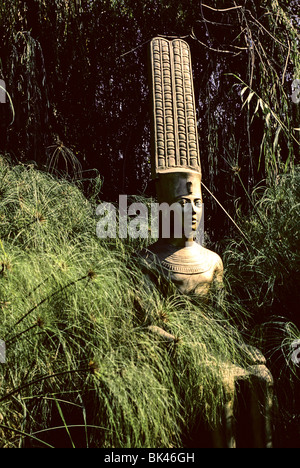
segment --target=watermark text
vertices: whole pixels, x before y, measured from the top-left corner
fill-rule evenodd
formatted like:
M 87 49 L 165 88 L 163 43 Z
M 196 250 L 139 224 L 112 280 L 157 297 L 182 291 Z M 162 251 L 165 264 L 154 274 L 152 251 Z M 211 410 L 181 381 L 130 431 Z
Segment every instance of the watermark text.
M 292 360 L 293 364 L 298 365 L 300 364 L 300 339 L 296 339 L 298 340 L 294 340 L 291 344 L 291 346 L 294 351 L 293 350 L 291 357 L 291 362 Z
M 299 104 L 300 102 L 300 79 L 295 79 L 292 84 L 292 100 L 295 104 Z
M 4 341 L 2 340 L 0 340 L 0 364 L 4 364 L 6 361 L 6 346 Z
M 165 239 L 186 237 L 187 239 L 192 236 L 196 238 L 197 242 L 203 245 L 204 241 L 204 204 L 189 202 L 176 202 L 170 205 L 167 203 L 153 203 L 134 202 L 128 206 L 128 200 L 126 195 L 120 195 L 118 208 L 112 203 L 104 202 L 99 205 L 96 210 L 96 216 L 101 217 L 97 223 L 96 233 L 99 238 L 119 238 L 124 239 L 128 238 L 137 239 L 137 238 L 146 239 L 150 238 L 154 239 L 161 238 Z
M 0 79 L 0 104 L 5 104 L 6 102 L 6 85 L 4 80 Z

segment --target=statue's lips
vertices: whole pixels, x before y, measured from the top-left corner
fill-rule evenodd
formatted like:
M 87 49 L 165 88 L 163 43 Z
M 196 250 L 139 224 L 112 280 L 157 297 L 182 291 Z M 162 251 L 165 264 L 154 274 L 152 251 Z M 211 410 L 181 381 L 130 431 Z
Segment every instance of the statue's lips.
M 196 229 L 199 223 L 199 220 L 197 216 L 192 216 L 194 217 L 187 222 L 186 220 L 184 224 L 186 228 L 187 228 L 191 227 L 194 231 Z
M 198 222 L 198 221 L 197 217 L 193 217 L 192 220 L 192 224 L 193 228 L 195 226 L 197 226 Z

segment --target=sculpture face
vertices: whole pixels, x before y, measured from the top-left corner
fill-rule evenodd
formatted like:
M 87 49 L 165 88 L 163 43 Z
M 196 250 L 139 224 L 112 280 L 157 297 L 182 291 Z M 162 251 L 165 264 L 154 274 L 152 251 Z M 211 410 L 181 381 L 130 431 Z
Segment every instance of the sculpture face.
M 184 237 L 188 240 L 192 241 L 196 234 L 197 229 L 199 225 L 202 213 L 202 201 L 201 196 L 192 194 L 190 195 L 186 195 L 179 197 L 175 200 L 181 208 L 181 212 Z
M 191 241 L 194 239 L 202 214 L 201 174 L 189 171 L 178 171 L 160 175 L 157 186 L 158 198 L 159 203 L 166 203 L 174 209 L 174 221 L 181 224 L 177 227 L 176 232 L 182 232 L 181 239 Z

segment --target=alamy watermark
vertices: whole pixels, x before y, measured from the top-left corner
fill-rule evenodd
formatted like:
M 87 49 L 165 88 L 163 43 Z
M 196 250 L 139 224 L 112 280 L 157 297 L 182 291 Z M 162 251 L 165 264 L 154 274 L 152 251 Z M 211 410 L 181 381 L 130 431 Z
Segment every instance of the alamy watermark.
M 4 341 L 2 340 L 0 340 L 0 364 L 4 364 L 6 361 L 6 346 Z
M 293 351 L 291 355 L 291 362 L 292 360 L 293 364 L 298 365 L 300 364 L 300 339 L 296 339 L 298 340 L 294 340 L 291 344 L 291 349 L 292 347 Z
M 295 104 L 299 104 L 300 102 L 300 79 L 295 79 L 292 84 L 292 100 Z
M 0 104 L 5 104 L 6 102 L 6 85 L 4 80 L 0 79 Z
M 99 238 L 130 238 L 135 239 L 139 238 L 144 239 L 170 238 L 195 237 L 198 243 L 203 245 L 204 241 L 204 204 L 191 200 L 181 200 L 170 205 L 167 203 L 157 203 L 153 202 L 149 204 L 141 202 L 134 202 L 128 206 L 128 200 L 127 195 L 120 195 L 118 208 L 113 203 L 103 202 L 97 207 L 96 214 L 100 219 L 97 224 L 96 233 Z

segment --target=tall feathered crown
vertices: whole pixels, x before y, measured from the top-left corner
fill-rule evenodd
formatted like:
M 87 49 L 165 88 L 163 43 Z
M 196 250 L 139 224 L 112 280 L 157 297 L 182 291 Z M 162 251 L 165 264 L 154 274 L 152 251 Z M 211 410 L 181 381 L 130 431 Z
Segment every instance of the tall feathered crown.
M 181 39 L 168 40 L 164 38 L 158 37 L 152 40 L 150 44 L 151 79 L 151 92 L 153 109 L 152 116 L 152 152 L 151 156 L 152 178 L 155 179 L 161 174 L 182 171 L 191 171 L 201 174 L 201 169 L 194 92 L 191 58 L 189 45 Z

